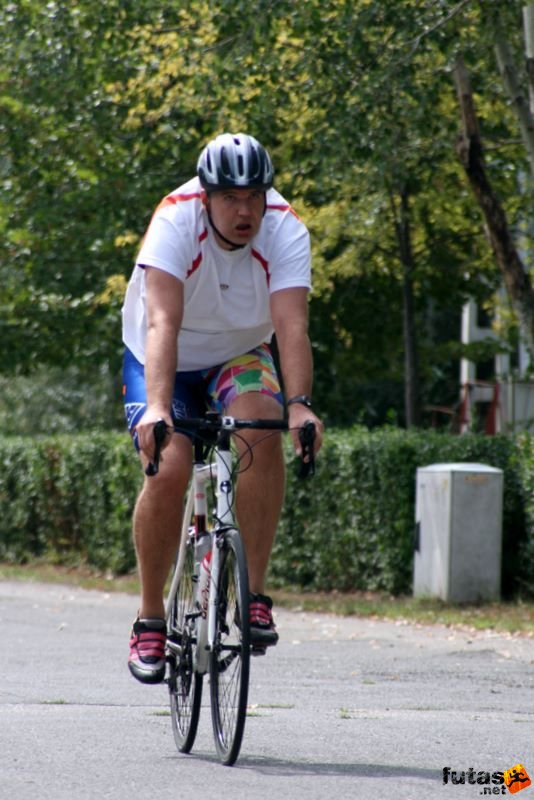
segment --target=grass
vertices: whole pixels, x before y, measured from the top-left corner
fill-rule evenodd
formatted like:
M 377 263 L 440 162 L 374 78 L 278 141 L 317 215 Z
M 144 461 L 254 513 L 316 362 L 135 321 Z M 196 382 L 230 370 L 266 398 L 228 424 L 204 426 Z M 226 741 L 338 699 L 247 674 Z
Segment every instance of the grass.
M 494 630 L 498 632 L 534 636 L 534 603 L 517 601 L 474 604 L 450 604 L 434 598 L 421 599 L 409 596 L 393 597 L 386 594 L 361 592 L 348 594 L 335 592 L 327 593 L 306 593 L 283 590 L 278 590 L 272 593 L 276 604 L 294 610 L 324 612 L 347 616 L 352 616 L 424 624 L 441 624 L 449 626 L 464 626 L 476 630 Z
M 135 575 L 116 576 L 104 574 L 86 567 L 75 567 L 59 566 L 47 563 L 36 562 L 28 565 L 17 565 L 0 563 L 0 580 L 22 580 L 32 582 L 63 584 L 77 586 L 84 589 L 112 592 L 124 592 L 134 594 L 139 594 L 139 582 Z
M 272 592 L 275 605 L 296 611 L 319 612 L 350 616 L 408 622 L 416 624 L 441 624 L 449 626 L 463 626 L 475 630 L 493 630 L 500 633 L 517 634 L 534 637 L 534 602 L 524 602 L 520 601 L 462 605 L 445 603 L 435 598 L 422 599 L 409 596 L 393 597 L 386 594 L 365 592 L 351 593 L 317 593 L 278 589 Z M 139 594 L 139 584 L 136 575 L 116 576 L 102 574 L 88 568 L 72 567 L 62 567 L 44 563 L 37 563 L 29 565 L 0 564 L 0 580 L 18 580 L 68 584 L 91 590 Z
M 42 705 L 66 705 L 69 703 L 65 700 L 61 699 L 57 699 L 53 700 L 44 700 L 42 701 Z

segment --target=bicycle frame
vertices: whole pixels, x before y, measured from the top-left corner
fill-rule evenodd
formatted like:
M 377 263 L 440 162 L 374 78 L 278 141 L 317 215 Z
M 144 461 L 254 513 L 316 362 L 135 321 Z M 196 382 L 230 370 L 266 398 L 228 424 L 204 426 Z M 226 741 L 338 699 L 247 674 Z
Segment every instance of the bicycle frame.
M 207 614 L 203 614 L 200 607 L 202 600 L 198 596 L 199 612 L 197 620 L 197 647 L 195 651 L 195 671 L 203 675 L 208 671 L 209 661 L 209 651 L 213 648 L 215 635 L 216 588 L 218 584 L 220 565 L 220 551 L 216 544 L 219 532 L 235 526 L 233 507 L 233 483 L 232 479 L 233 459 L 230 443 L 230 434 L 233 418 L 223 418 L 223 432 L 216 447 L 213 461 L 207 463 L 203 460 L 195 461 L 183 514 L 183 520 L 177 561 L 166 603 L 166 618 L 170 613 L 170 606 L 182 573 L 188 539 L 196 543 L 200 535 L 207 534 L 211 536 L 211 570 Z M 216 479 L 216 503 L 215 526 L 206 532 L 206 521 L 208 516 L 207 499 L 207 488 L 212 479 Z M 189 526 L 193 515 L 194 527 Z

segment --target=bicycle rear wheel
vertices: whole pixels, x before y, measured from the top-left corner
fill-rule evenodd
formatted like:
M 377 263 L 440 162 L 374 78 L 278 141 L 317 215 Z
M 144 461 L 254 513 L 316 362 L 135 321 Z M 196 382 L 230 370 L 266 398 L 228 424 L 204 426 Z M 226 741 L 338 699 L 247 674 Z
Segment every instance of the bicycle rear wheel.
M 195 603 L 194 562 L 194 546 L 192 541 L 187 541 L 182 572 L 174 596 L 171 602 L 168 620 L 168 651 L 169 673 L 168 683 L 170 698 L 170 706 L 173 732 L 178 751 L 185 753 L 190 752 L 196 736 L 200 712 L 203 676 L 194 671 L 193 661 L 196 644 L 196 619 L 199 613 Z
M 248 694 L 250 650 L 248 577 L 245 554 L 238 530 L 230 529 L 225 532 L 220 554 L 221 562 L 217 591 L 215 635 L 214 647 L 210 654 L 210 683 L 212 720 L 216 749 L 223 764 L 231 766 L 238 757 L 244 731 Z

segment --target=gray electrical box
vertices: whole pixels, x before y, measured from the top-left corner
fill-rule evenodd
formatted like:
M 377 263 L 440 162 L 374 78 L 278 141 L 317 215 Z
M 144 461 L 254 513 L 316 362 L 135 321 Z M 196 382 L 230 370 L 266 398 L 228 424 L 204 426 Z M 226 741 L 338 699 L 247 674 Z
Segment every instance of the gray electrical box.
M 414 561 L 414 596 L 437 597 L 449 602 L 471 602 L 496 600 L 500 598 L 502 533 L 503 483 L 502 470 L 481 464 L 437 464 L 417 469 L 416 506 L 416 533 Z

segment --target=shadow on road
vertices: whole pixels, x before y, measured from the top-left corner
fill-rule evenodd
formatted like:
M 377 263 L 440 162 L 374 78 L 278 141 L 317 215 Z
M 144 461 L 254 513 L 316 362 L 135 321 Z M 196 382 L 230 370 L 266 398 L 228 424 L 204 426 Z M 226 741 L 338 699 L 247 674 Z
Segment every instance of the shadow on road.
M 430 769 L 379 764 L 358 764 L 288 760 L 256 756 L 241 755 L 233 770 L 249 770 L 267 775 L 280 776 L 315 775 L 376 779 L 410 779 L 434 781 L 441 780 L 441 772 L 435 769 Z M 202 760 L 217 761 L 217 758 L 198 753 L 188 756 Z

